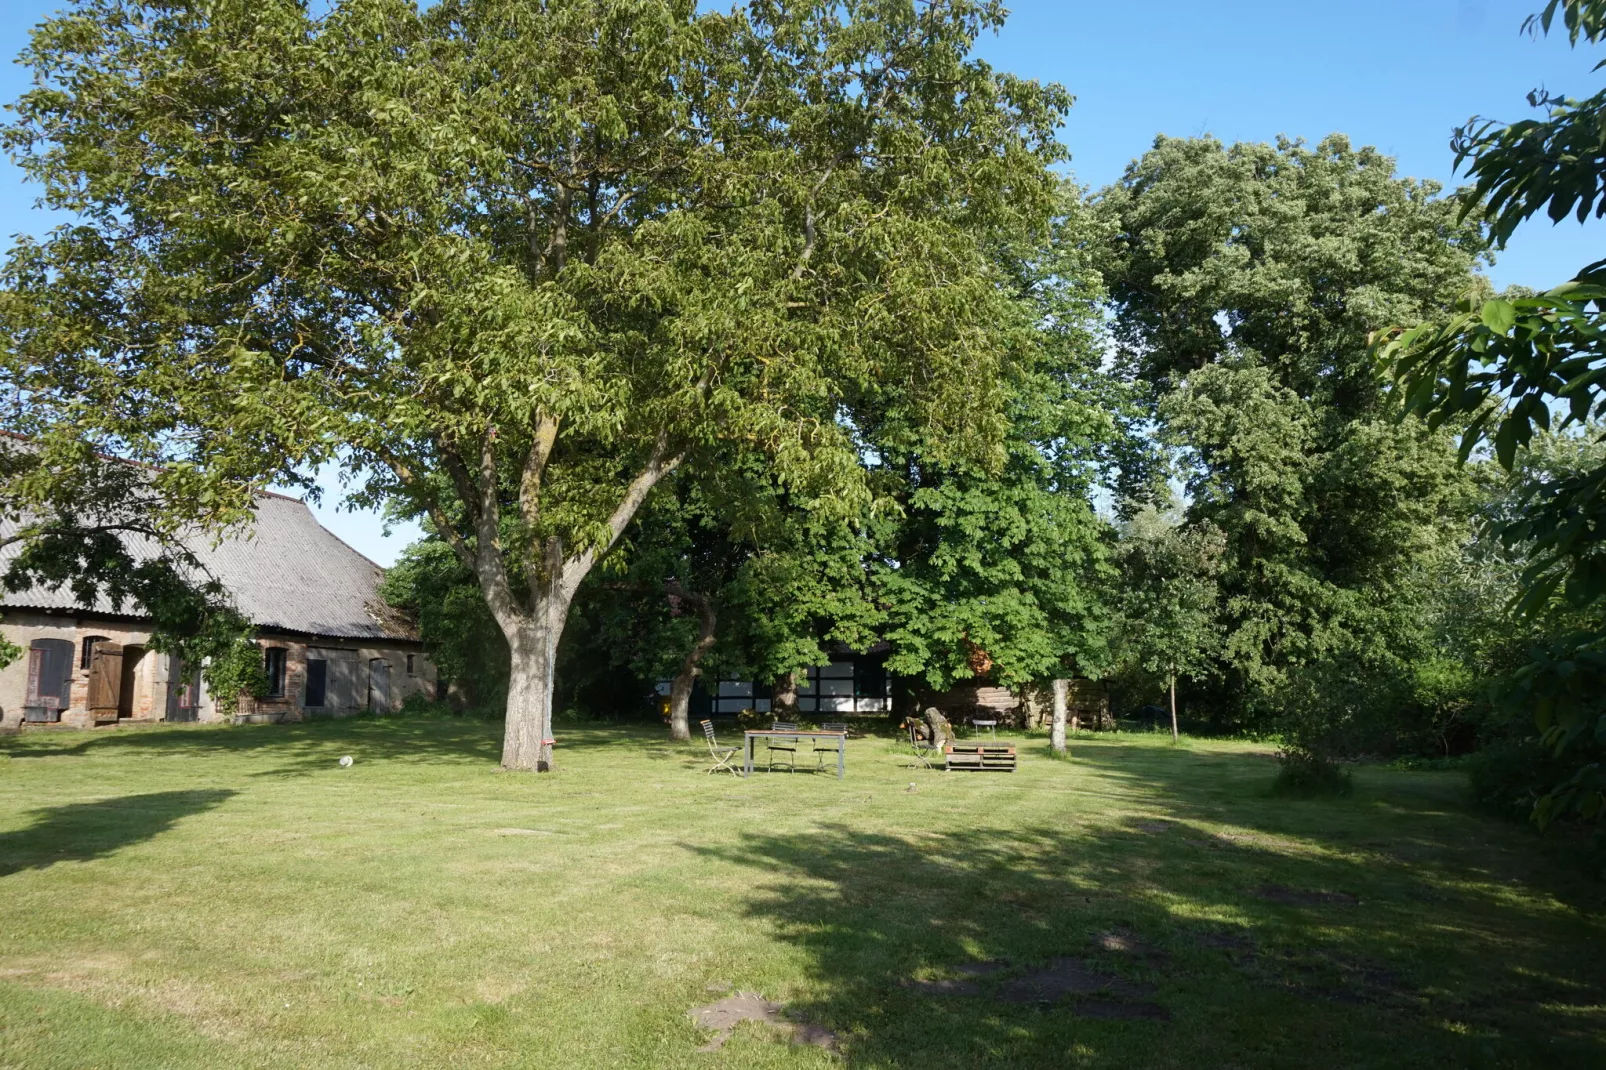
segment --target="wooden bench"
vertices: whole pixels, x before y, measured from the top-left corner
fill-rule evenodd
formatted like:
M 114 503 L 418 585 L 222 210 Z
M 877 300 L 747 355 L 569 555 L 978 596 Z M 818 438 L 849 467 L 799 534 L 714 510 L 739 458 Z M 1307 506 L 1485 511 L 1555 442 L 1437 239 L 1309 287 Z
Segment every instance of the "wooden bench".
M 950 743 L 944 747 L 947 771 L 980 771 L 1013 772 L 1016 768 L 1016 749 L 1012 746 L 988 746 Z

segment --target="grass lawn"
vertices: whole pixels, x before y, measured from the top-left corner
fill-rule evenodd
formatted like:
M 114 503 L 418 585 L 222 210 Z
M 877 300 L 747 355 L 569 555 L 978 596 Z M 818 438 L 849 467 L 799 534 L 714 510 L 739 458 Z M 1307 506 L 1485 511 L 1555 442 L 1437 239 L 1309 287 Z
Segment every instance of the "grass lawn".
M 1124 735 L 1076 741 L 1074 762 L 1055 762 L 1032 740 L 1015 775 L 912 772 L 886 740 L 850 742 L 847 780 L 821 775 L 703 776 L 704 758 L 643 728 L 571 728 L 562 734 L 558 775 L 497 773 L 500 725 L 363 720 L 282 727 L 186 728 L 31 734 L 0 741 L 0 1060 L 6 1068 L 701 1067 L 1355 1067 L 1606 1066 L 1606 919 L 1602 886 L 1575 871 L 1562 844 L 1469 812 L 1457 775 L 1361 769 L 1352 799 L 1293 803 L 1264 796 L 1275 767 L 1259 747 Z M 755 992 L 836 1037 L 837 1055 L 759 1023 L 742 1023 L 717 1051 L 687 1011 L 737 992 Z

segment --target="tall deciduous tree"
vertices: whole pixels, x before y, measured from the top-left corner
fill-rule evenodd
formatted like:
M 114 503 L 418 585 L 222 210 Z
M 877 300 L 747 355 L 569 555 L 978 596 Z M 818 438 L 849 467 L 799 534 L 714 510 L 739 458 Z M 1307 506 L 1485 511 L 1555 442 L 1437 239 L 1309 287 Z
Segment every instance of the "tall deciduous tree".
M 476 582 L 510 650 L 504 767 L 549 769 L 554 651 L 574 592 L 665 476 L 722 440 L 764 451 L 782 484 L 814 496 L 862 497 L 858 447 L 840 415 L 858 394 L 891 388 L 945 456 L 986 456 L 998 439 L 1011 351 L 990 331 L 1021 303 L 987 250 L 1042 235 L 1057 203 L 1055 130 L 1070 99 L 1062 90 L 1000 74 L 968 55 L 974 38 L 1004 18 L 999 0 L 757 1 L 726 13 L 700 12 L 694 0 L 444 0 L 421 12 L 410 0 L 339 0 L 316 15 L 303 0 L 85 0 L 39 27 L 23 59 L 36 78 L 5 138 L 22 167 L 74 221 L 10 256 L 0 300 L 6 425 L 45 441 L 77 441 L 158 466 L 165 500 L 212 525 L 248 520 L 251 489 L 270 481 L 307 485 L 315 465 L 339 464 L 360 503 L 394 499 L 428 517 Z
M 1019 298 L 1016 317 L 995 322 L 993 331 L 1019 356 L 1000 384 L 1007 393 L 1004 463 L 996 470 L 950 456 L 928 427 L 911 420 L 906 405 L 883 404 L 854 412 L 871 466 L 872 486 L 890 506 L 873 526 L 876 546 L 872 569 L 875 596 L 885 609 L 884 636 L 892 647 L 887 667 L 939 690 L 984 671 L 1008 687 L 1074 672 L 1096 675 L 1104 666 L 1114 618 L 1107 597 L 1109 525 L 1094 510 L 1091 500 L 1102 478 L 1141 479 L 1144 471 L 1129 394 L 1103 370 L 1102 289 L 1089 261 L 1100 230 L 1074 187 L 1066 186 L 1050 244 L 1038 249 L 1005 244 L 992 250 Z
M 1179 738 L 1176 683 L 1179 676 L 1203 676 L 1215 672 L 1219 663 L 1221 618 L 1218 579 L 1226 543 L 1220 532 L 1209 525 L 1184 527 L 1156 509 L 1144 510 L 1125 525 L 1116 555 L 1121 569 L 1122 652 L 1150 676 L 1166 683 L 1174 741 Z
M 1369 346 L 1369 333 L 1398 318 L 1446 309 L 1468 285 L 1485 244 L 1481 225 L 1457 220 L 1455 204 L 1439 197 L 1436 185 L 1396 177 L 1391 159 L 1335 135 L 1312 147 L 1296 142 L 1226 146 L 1213 139 L 1162 139 L 1100 198 L 1114 236 L 1104 266 L 1115 310 L 1115 333 L 1128 368 L 1150 389 L 1164 437 L 1186 461 L 1189 524 L 1210 524 L 1226 536 L 1226 556 L 1221 578 L 1225 716 L 1237 720 L 1275 700 L 1292 670 L 1360 647 L 1380 658 L 1409 645 L 1416 578 L 1460 532 L 1467 487 L 1448 437 L 1418 421 L 1393 421 Z

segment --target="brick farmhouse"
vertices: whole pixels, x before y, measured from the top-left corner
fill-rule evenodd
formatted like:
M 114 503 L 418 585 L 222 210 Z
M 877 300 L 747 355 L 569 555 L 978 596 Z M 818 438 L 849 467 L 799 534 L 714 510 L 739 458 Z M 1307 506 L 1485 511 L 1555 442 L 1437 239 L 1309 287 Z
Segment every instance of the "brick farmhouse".
M 255 525 L 216 544 L 198 539 L 191 552 L 228 590 L 235 606 L 255 624 L 270 683 L 267 697 L 242 696 L 235 719 L 248 722 L 279 722 L 395 711 L 413 693 L 436 694 L 437 676 L 411 623 L 386 605 L 379 592 L 384 571 L 323 527 L 303 501 L 267 492 L 258 496 Z M 71 590 L 36 588 L 16 593 L 0 591 L 0 635 L 23 649 L 23 656 L 0 671 L 0 729 L 55 725 L 85 728 L 114 724 L 219 720 L 221 715 L 198 670 L 150 648 L 150 624 L 137 606 L 77 605 Z M 0 550 L 0 575 L 19 549 Z M 0 541 L 11 526 L 0 520 Z

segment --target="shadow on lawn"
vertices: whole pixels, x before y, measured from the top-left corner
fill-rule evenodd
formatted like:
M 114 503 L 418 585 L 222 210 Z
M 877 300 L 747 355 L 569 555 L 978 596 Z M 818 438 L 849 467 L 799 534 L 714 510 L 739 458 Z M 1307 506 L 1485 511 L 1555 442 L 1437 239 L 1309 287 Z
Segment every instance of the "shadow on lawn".
M 161 834 L 182 818 L 211 809 L 236 794 L 231 790 L 210 789 L 150 793 L 33 810 L 33 823 L 22 829 L 0 834 L 0 878 L 25 869 L 44 869 L 59 862 L 94 860 Z
M 816 999 L 792 1003 L 793 1013 L 840 1033 L 851 1060 L 882 1066 L 1245 1065 L 1600 1065 L 1606 1050 L 1600 919 L 1559 919 L 1541 893 L 1523 901 L 1463 849 L 1406 860 L 1285 827 L 1277 804 L 1226 797 L 1199 777 L 1167 776 L 1191 756 L 1108 750 L 1094 760 L 1106 788 L 1145 787 L 1149 804 L 1171 805 L 1165 819 L 1132 818 L 1113 826 L 1011 828 L 1002 816 L 972 830 L 880 835 L 838 823 L 797 835 L 747 833 L 734 848 L 694 848 L 725 863 L 755 870 L 746 912 L 807 953 Z M 1432 841 L 1460 821 L 1462 833 L 1482 826 L 1465 814 L 1427 812 L 1396 817 L 1391 830 L 1401 842 Z M 1055 999 L 1023 999 L 1044 966 L 1057 966 L 1064 981 Z M 1255 783 L 1265 764 L 1242 758 L 1233 771 Z M 1171 1020 L 1146 1020 L 1137 1010 L 1159 1004 Z M 1217 835 L 1200 822 L 1237 824 Z M 1290 825 L 1320 824 L 1309 810 Z

